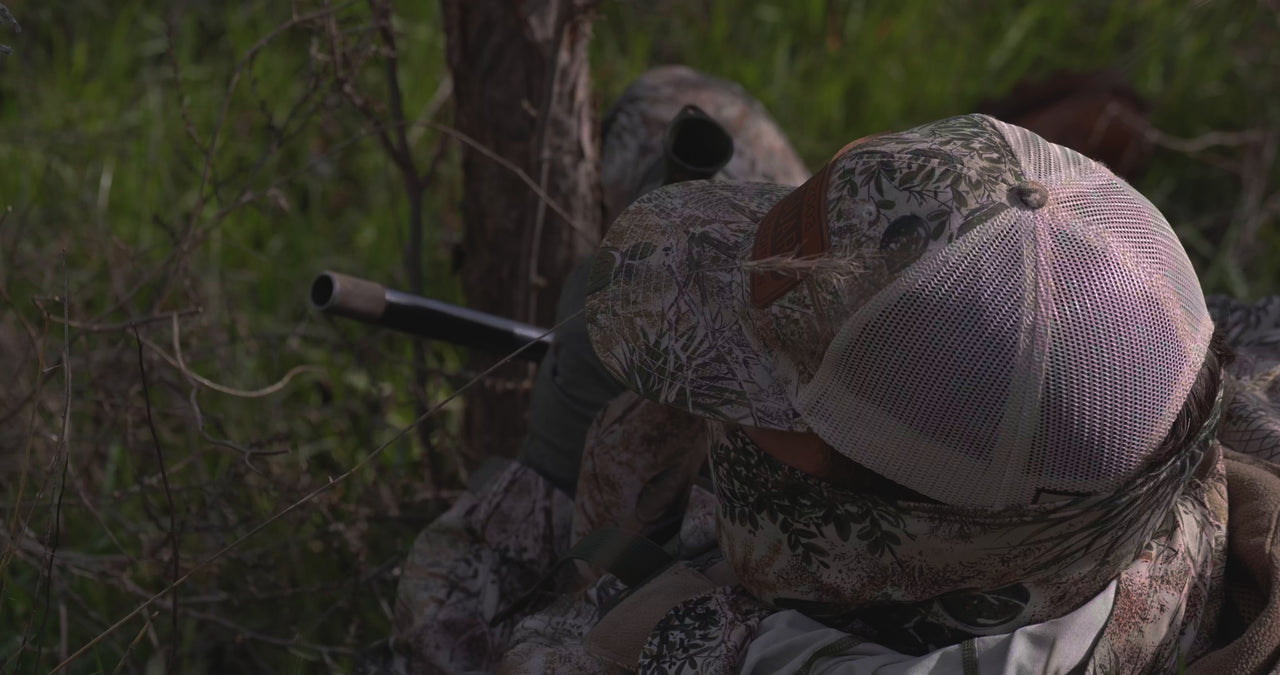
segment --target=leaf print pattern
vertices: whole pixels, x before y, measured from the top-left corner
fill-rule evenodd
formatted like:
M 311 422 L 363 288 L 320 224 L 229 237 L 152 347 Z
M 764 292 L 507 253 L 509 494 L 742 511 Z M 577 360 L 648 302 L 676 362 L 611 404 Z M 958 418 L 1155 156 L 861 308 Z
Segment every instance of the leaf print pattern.
M 638 675 L 731 675 L 737 672 L 739 658 L 761 621 L 772 610 L 733 587 L 721 587 L 677 604 L 657 625 L 643 648 Z
M 859 634 L 902 652 L 919 654 L 976 636 L 1002 633 L 1064 615 L 1090 599 L 1152 546 L 1188 529 L 1198 532 L 1224 532 L 1225 519 L 1216 519 L 1200 507 L 1219 485 L 1192 479 L 1200 462 L 1220 462 L 1214 443 L 1215 418 L 1211 418 L 1195 447 L 1148 470 L 1115 495 L 1082 497 L 1072 501 L 990 510 L 888 500 L 829 484 L 789 467 L 760 450 L 738 426 L 712 424 L 709 455 L 722 550 L 745 590 L 777 609 L 797 609 L 836 628 L 857 630 Z M 1172 550 L 1158 546 L 1153 565 L 1193 573 L 1186 561 L 1208 568 L 1221 548 L 1197 548 L 1189 559 L 1185 545 Z M 1188 513 L 1199 519 L 1188 525 Z
M 1190 663 L 1209 649 L 1221 602 L 1226 543 L 1226 480 L 1220 451 L 1205 454 L 1213 469 L 1189 482 L 1166 517 L 1136 558 L 1119 572 L 1113 611 L 1083 672 L 1091 674 L 1175 672 L 1179 663 Z M 1079 592 L 1067 580 L 1054 585 L 1041 579 L 988 590 L 952 590 L 924 602 L 876 602 L 851 611 L 849 604 L 779 597 L 769 604 L 775 609 L 797 609 L 857 637 L 851 643 L 869 640 L 904 653 L 920 654 L 983 634 L 1009 632 L 1010 618 L 1054 596 Z M 648 638 L 638 673 L 735 673 L 760 622 L 771 610 L 747 590 L 755 579 L 742 579 L 744 586 L 726 587 L 688 600 L 673 608 Z M 749 472 L 761 483 L 782 489 L 784 480 L 775 476 L 787 468 L 767 462 L 767 456 L 753 457 L 744 436 L 733 442 L 721 434 L 713 447 L 713 484 L 722 499 L 725 478 Z M 758 527 L 793 510 L 819 513 L 819 500 L 794 490 L 774 494 L 774 499 L 755 502 L 758 515 L 735 509 L 735 520 Z M 882 504 L 884 509 L 904 511 L 885 531 L 897 532 L 917 521 L 909 505 Z M 950 535 L 975 546 L 981 540 L 971 525 L 945 529 Z M 927 576 L 937 569 L 914 569 L 912 576 Z M 936 556 L 933 564 L 945 567 L 947 556 Z M 722 513 L 721 526 L 730 520 Z M 896 577 L 905 587 L 906 577 Z
M 1224 417 L 1221 440 L 1235 451 L 1274 462 L 1280 460 L 1280 387 L 1275 385 L 1280 359 L 1280 296 L 1270 296 L 1250 305 L 1226 296 L 1207 296 L 1206 302 L 1216 325 L 1233 349 L 1236 358 L 1228 367 L 1228 387 L 1234 393 Z
M 396 643 L 407 653 L 413 672 L 464 672 L 493 670 L 512 633 L 514 620 L 490 624 L 498 610 L 509 606 L 549 572 L 555 560 L 568 548 L 572 506 L 571 500 L 530 468 L 512 462 L 478 493 L 468 492 L 419 535 L 403 565 L 396 600 Z

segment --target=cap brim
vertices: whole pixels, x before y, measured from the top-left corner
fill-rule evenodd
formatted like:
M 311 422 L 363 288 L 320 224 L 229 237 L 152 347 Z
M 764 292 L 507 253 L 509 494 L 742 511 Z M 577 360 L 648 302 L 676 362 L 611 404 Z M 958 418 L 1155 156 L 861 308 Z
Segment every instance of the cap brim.
M 695 415 L 772 429 L 807 430 L 773 362 L 751 334 L 749 273 L 743 266 L 751 257 L 757 224 L 774 205 L 794 188 L 770 183 L 718 183 L 699 181 L 671 185 L 644 195 L 619 216 L 605 237 L 591 271 L 585 313 L 592 344 L 604 365 L 627 386 L 648 399 L 687 410 Z

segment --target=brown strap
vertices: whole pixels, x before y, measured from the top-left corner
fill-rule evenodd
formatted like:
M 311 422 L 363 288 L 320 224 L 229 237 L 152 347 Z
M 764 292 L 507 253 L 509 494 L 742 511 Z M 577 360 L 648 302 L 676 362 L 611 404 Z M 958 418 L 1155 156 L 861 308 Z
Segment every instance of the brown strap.
M 684 563 L 678 562 L 656 577 L 635 589 L 631 594 L 612 609 L 587 635 L 585 646 L 588 652 L 628 671 L 637 670 L 641 652 L 648 637 L 660 620 L 675 606 L 683 601 L 711 590 L 721 585 Z M 707 571 L 718 580 L 732 579 L 723 572 L 729 566 L 723 564 L 723 570 L 720 564 Z
M 1240 586 L 1256 599 L 1261 611 L 1257 615 L 1235 617 L 1249 622 L 1243 633 L 1224 646 L 1207 654 L 1189 666 L 1187 672 L 1194 675 L 1257 675 L 1276 672 L 1280 661 L 1280 465 L 1259 458 L 1228 451 L 1223 454 L 1227 478 L 1228 514 L 1228 556 L 1226 584 L 1228 597 L 1234 595 L 1232 586 Z

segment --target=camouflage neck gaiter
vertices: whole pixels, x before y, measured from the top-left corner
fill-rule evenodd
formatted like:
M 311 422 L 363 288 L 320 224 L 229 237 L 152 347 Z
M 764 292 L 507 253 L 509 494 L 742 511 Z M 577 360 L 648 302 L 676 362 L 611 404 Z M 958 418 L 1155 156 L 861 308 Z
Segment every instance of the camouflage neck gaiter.
M 1199 610 L 1214 573 L 1220 578 L 1225 541 L 1225 487 L 1215 435 L 1217 411 L 1192 447 L 1146 470 L 1115 494 L 992 511 L 935 504 L 888 501 L 825 482 L 791 468 L 766 454 L 737 426 L 713 423 L 709 458 L 718 506 L 718 535 L 723 551 L 745 590 L 777 609 L 796 609 L 818 620 L 908 654 L 920 654 L 977 636 L 1000 634 L 1070 613 L 1141 562 L 1141 598 L 1121 593 L 1115 611 L 1139 623 L 1099 643 L 1133 642 L 1144 659 L 1155 646 L 1138 638 L 1147 620 L 1177 629 L 1189 604 Z M 1179 641 L 1180 630 L 1155 642 Z

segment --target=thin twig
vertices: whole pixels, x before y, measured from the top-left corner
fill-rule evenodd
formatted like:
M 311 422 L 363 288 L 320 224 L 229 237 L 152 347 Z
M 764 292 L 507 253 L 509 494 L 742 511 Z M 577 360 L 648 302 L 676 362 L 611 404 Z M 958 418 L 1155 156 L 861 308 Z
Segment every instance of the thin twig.
M 219 136 L 227 121 L 232 97 L 246 69 L 252 65 L 259 53 L 281 34 L 302 24 L 317 20 L 341 11 L 355 4 L 360 0 L 349 0 L 339 5 L 327 7 L 305 14 L 295 14 L 287 21 L 276 27 L 252 45 L 237 62 L 224 93 L 223 103 L 205 149 L 205 160 L 197 193 L 196 203 L 191 210 L 191 218 L 181 239 L 163 262 L 141 281 L 133 287 L 111 307 L 100 314 L 99 318 L 106 316 L 124 307 L 144 288 L 166 272 L 175 272 L 198 243 L 200 231 L 197 225 L 207 201 L 206 189 L 210 183 Z M 167 301 L 177 274 L 170 274 L 165 287 L 156 295 L 152 305 L 153 311 Z M 236 201 L 236 208 L 251 200 L 243 193 Z
M 423 251 L 424 233 L 424 194 L 445 151 L 445 143 L 437 141 L 437 148 L 425 174 L 419 174 L 408 135 L 409 128 L 406 123 L 403 95 L 398 75 L 398 48 L 392 22 L 392 8 L 385 0 L 368 0 L 374 25 L 387 53 L 383 68 L 389 99 L 384 106 L 390 111 L 394 140 L 388 133 L 381 133 L 378 137 L 389 157 L 399 170 L 408 202 L 408 244 L 405 248 L 403 261 L 410 291 L 417 294 L 424 293 Z M 412 347 L 412 387 L 419 402 L 416 410 L 420 414 L 429 408 L 426 397 L 429 376 L 426 359 L 426 345 L 421 341 L 414 341 Z M 430 480 L 435 484 L 440 473 L 438 455 L 434 450 L 433 435 L 434 425 L 428 422 L 418 426 L 417 435 L 428 461 Z M 353 104 L 373 124 L 381 123 L 365 99 L 355 93 L 354 84 L 348 81 L 342 87 Z M 336 55 L 339 43 L 336 37 L 331 40 Z
M 99 333 L 118 332 L 132 330 L 139 326 L 202 313 L 204 309 L 198 306 L 185 309 L 146 316 L 115 323 L 90 323 L 71 320 L 49 315 L 48 318 L 55 323 L 63 324 L 87 333 Z M 41 298 L 33 298 L 33 303 L 43 312 L 48 315 Z
M 72 484 L 83 505 L 95 519 L 103 531 L 123 556 L 132 563 L 134 559 L 119 540 L 87 493 L 84 483 L 79 477 L 79 472 L 71 471 Z
M 535 138 L 536 157 L 540 167 L 538 190 L 545 193 L 551 170 L 551 163 L 548 150 L 549 144 L 549 122 L 560 81 L 562 68 L 553 67 L 550 85 L 543 93 L 536 119 Z M 526 241 L 529 254 L 526 263 L 529 283 L 534 292 L 528 294 L 527 317 L 537 317 L 539 290 L 546 288 L 546 279 L 540 274 L 538 262 L 540 257 L 548 200 L 540 199 L 535 214 L 533 226 Z M 555 40 L 543 57 L 550 63 L 556 63 L 565 37 L 565 29 L 568 19 L 563 13 L 551 18 L 554 25 L 551 34 L 555 36 Z M 563 5 L 553 4 L 554 9 L 563 9 Z
M 742 262 L 734 265 L 711 266 L 699 268 L 700 271 L 715 271 L 731 269 L 740 269 L 749 273 L 769 273 L 800 278 L 813 274 L 826 275 L 838 278 L 864 273 L 872 262 L 885 259 L 883 253 L 879 252 L 854 251 L 849 253 L 834 252 L 818 256 L 780 255 Z
M 20 522 L 24 527 L 27 521 L 22 516 L 22 502 L 26 491 L 32 459 L 33 444 L 39 409 L 35 399 L 44 382 L 45 362 L 45 350 L 41 347 L 49 329 L 49 321 L 44 322 L 41 334 L 37 337 L 35 329 L 21 312 L 15 312 L 31 344 L 35 363 L 35 380 L 31 393 L 32 401 L 23 440 L 22 460 L 13 515 L 9 524 L 9 537 L 3 552 L 0 556 L 0 570 L 7 570 L 16 550 L 13 543 L 17 536 Z M 9 574 L 0 574 L 0 603 L 5 600 Z M 14 303 L 5 285 L 0 282 L 0 298 L 12 307 Z M 28 511 L 28 516 L 36 507 L 36 497 Z M 0 217 L 1 224 L 8 211 Z M 20 658 L 21 650 L 13 658 Z
M 189 99 L 184 95 L 185 89 L 180 66 L 177 57 L 175 30 L 177 8 L 176 6 L 166 19 L 166 49 L 174 79 L 174 85 L 178 95 L 180 110 L 186 132 L 196 146 L 203 152 L 208 152 L 208 147 L 200 138 L 190 113 Z
M 1264 134 L 1264 140 L 1244 153 L 1242 164 L 1244 169 L 1241 174 L 1242 193 L 1236 208 L 1241 226 L 1238 233 L 1234 253 L 1234 262 L 1242 268 L 1246 268 L 1254 257 L 1257 236 L 1265 222 L 1267 209 L 1265 205 L 1277 156 L 1277 131 Z
M 307 642 L 297 639 L 288 639 L 278 637 L 257 631 L 236 623 L 218 614 L 207 612 L 189 610 L 188 613 L 194 618 L 219 625 L 236 633 L 238 638 L 242 637 L 277 646 L 289 647 L 312 650 L 318 653 L 329 653 L 347 656 L 352 656 L 356 654 L 356 650 L 350 648 L 329 646 Z
M 147 633 L 151 625 L 151 620 L 159 613 L 157 612 L 144 617 L 144 622 L 142 627 L 134 638 L 127 647 L 117 665 L 112 671 L 112 675 L 118 675 L 121 671 L 128 658 L 136 647 Z
M 446 74 L 440 81 L 428 102 L 424 106 L 422 112 L 417 116 L 418 120 L 432 120 L 450 99 L 453 93 L 452 78 Z M 415 146 L 422 136 L 424 127 L 416 125 L 409 130 L 408 139 L 411 146 Z
M 584 241 L 594 246 L 598 240 L 588 227 L 569 214 L 567 210 L 560 205 L 525 172 L 519 167 L 464 133 L 446 125 L 426 120 L 419 120 L 412 124 L 428 127 L 449 135 L 455 138 L 516 175 L 541 200 L 573 229 Z
M 69 439 L 71 412 L 72 372 L 70 364 L 70 328 L 64 325 L 64 343 L 61 356 L 64 378 L 64 407 L 59 441 L 60 451 L 58 455 L 62 462 L 59 485 L 56 491 L 53 517 L 50 528 L 48 552 L 44 574 L 44 610 L 41 621 L 41 625 L 36 635 L 36 647 L 42 637 L 48 618 L 51 602 L 51 591 L 53 583 L 53 565 L 59 543 L 62 502 L 65 493 L 66 477 L 70 461 Z M 64 320 L 69 318 L 69 278 L 66 262 L 66 251 L 62 250 L 62 261 L 64 288 Z M 28 623 L 19 652 L 17 668 L 21 666 L 21 653 L 26 648 L 31 624 Z M 43 658 L 43 650 L 37 650 L 36 670 L 39 671 Z
M 394 131 L 399 139 L 404 137 L 403 110 L 399 109 L 399 124 L 385 124 L 379 117 L 368 100 L 358 92 L 354 82 L 348 73 L 357 69 L 344 69 L 344 64 L 348 63 L 350 52 L 343 48 L 342 33 L 338 29 L 336 18 L 332 13 L 326 17 L 325 26 L 328 37 L 329 56 L 334 68 L 333 74 L 339 90 L 359 113 L 367 119 L 374 129 L 374 135 L 389 157 L 404 174 L 416 177 L 416 171 L 412 165 L 412 158 L 402 151 L 407 145 L 398 145 L 389 132 Z M 375 19 L 381 7 L 373 0 L 369 0 Z M 393 68 L 395 59 L 394 55 L 388 58 Z M 396 96 L 399 90 L 392 90 L 391 95 Z M 397 81 L 392 70 L 392 83 Z
M 191 381 L 218 392 L 242 398 L 261 398 L 277 393 L 287 386 L 294 377 L 304 372 L 325 372 L 321 367 L 306 365 L 297 366 L 291 369 L 276 383 L 256 390 L 244 390 L 219 384 L 201 376 L 187 367 L 182 358 L 177 316 L 172 316 L 173 342 L 175 355 L 171 356 L 160 347 L 146 338 L 138 335 L 139 340 Z
M 1139 114 L 1125 107 L 1114 103 L 1105 110 L 1106 115 L 1116 117 L 1142 135 L 1149 142 L 1162 147 L 1187 154 L 1198 154 L 1215 147 L 1238 147 L 1257 144 L 1266 140 L 1267 131 L 1263 129 L 1252 129 L 1231 132 L 1225 131 L 1212 131 L 1190 138 L 1177 137 L 1160 130 Z
M 190 390 L 189 399 L 190 406 L 196 420 L 198 430 L 206 441 L 214 445 L 234 450 L 241 453 L 243 461 L 250 470 L 259 474 L 263 473 L 252 462 L 252 458 L 256 456 L 272 456 L 286 454 L 287 450 L 257 450 L 240 445 L 227 439 L 218 438 L 213 436 L 207 431 L 203 412 L 197 399 L 200 388 L 193 385 Z
M 405 437 L 418 425 L 467 391 L 478 382 L 514 359 L 538 341 L 535 340 L 508 354 L 439 403 L 401 429 L 348 469 L 260 523 L 207 558 L 197 563 L 168 587 L 164 588 L 78 649 L 53 669 L 51 673 L 60 672 L 130 620 L 144 611 L 172 589 L 282 518 L 341 483 L 368 465 L 394 443 Z M 538 337 L 550 335 L 581 314 L 580 309 Z
M 594 246 L 599 240 L 581 221 L 576 219 L 518 166 L 455 128 L 429 120 L 420 119 L 404 123 L 410 127 L 429 128 L 448 135 L 468 146 L 512 173 L 554 212 L 568 224 L 578 237 Z M 216 214 L 211 220 L 218 221 L 225 217 L 232 211 L 261 197 L 273 188 L 277 188 L 312 170 L 323 161 L 329 159 L 369 136 L 377 136 L 392 125 L 383 124 L 363 129 L 361 133 L 333 146 L 324 153 L 315 156 L 299 169 L 272 183 L 267 190 L 246 193 L 240 200 Z M 139 289 L 135 288 L 128 295 L 134 295 Z
M 169 528 L 168 535 L 171 551 L 172 575 L 175 582 L 180 576 L 180 556 L 176 518 L 176 509 L 171 491 L 163 454 L 160 444 L 158 433 L 153 420 L 143 346 L 137 327 L 133 330 L 136 341 L 138 364 L 145 406 L 145 416 L 152 438 L 161 476 L 163 489 L 169 512 Z M 171 603 L 171 639 L 169 645 L 168 666 L 171 671 L 177 664 L 177 647 L 180 637 L 178 630 L 179 596 L 175 583 Z

